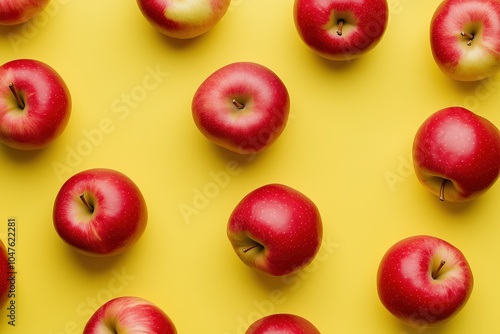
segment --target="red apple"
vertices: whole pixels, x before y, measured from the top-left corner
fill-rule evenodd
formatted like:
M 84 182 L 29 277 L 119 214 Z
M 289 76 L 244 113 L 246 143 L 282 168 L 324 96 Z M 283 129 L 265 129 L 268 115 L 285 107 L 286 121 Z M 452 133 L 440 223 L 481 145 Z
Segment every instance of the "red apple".
M 254 322 L 247 330 L 244 334 L 320 334 L 320 332 L 311 322 L 304 318 L 293 314 L 274 314 L 262 318 Z
M 295 0 L 293 12 L 295 25 L 299 35 L 305 44 L 322 57 L 337 61 L 354 59 L 373 49 L 381 40 L 387 27 L 389 14 L 387 0 Z
M 91 317 L 88 321 L 83 331 L 83 334 L 127 333 L 134 334 L 144 333 L 151 334 L 176 334 L 177 331 L 172 321 L 163 310 L 149 301 L 142 298 L 129 296 L 114 298 L 102 305 Z
M 424 186 L 443 200 L 455 202 L 461 202 L 474 199 L 490 188 L 498 178 L 500 171 L 500 133 L 496 126 L 486 119 L 461 107 L 450 107 L 439 110 L 426 119 L 415 135 L 413 146 L 413 163 L 417 178 Z
M 296 190 L 287 186 L 278 184 L 268 184 L 252 191 L 243 198 L 234 209 L 229 219 L 227 230 L 227 234 L 234 250 L 238 256 L 245 264 L 259 272 L 276 276 L 286 275 L 298 270 L 310 263 L 318 252 L 322 239 L 322 221 L 317 207 L 308 197 Z
M 40 61 L 29 59 L 18 59 L 6 63 L 0 66 L 0 141 L 11 147 L 22 150 L 30 150 L 43 148 L 56 139 L 63 131 L 68 123 L 71 111 L 71 99 L 69 91 L 61 76 L 50 66 Z
M 454 246 L 443 240 L 432 236 L 420 235 L 406 238 L 398 242 L 390 248 L 382 258 L 378 271 L 377 282 L 378 294 L 382 303 L 393 315 L 409 325 L 416 327 L 423 327 L 436 325 L 450 319 L 462 309 L 468 300 L 473 288 L 473 277 L 471 269 L 464 255 Z
M 230 0 L 137 0 L 137 3 L 142 13 L 151 25 L 164 35 L 175 38 L 182 39 L 187 39 L 199 36 L 207 32 L 220 21 L 228 9 L 230 4 Z
M 290 106 L 289 94 L 284 84 L 276 74 L 262 65 L 250 62 L 237 62 L 225 66 L 212 73 L 199 87 L 195 93 L 192 103 L 192 113 L 195 124 L 206 137 L 216 144 L 229 150 L 242 154 L 251 154 L 256 153 L 269 146 L 278 138 L 285 128 L 288 118 Z
M 48 4 L 50 0 L 0 0 L 0 25 L 11 25 L 20 24 L 26 22 L 30 20 L 37 14 L 43 10 Z
M 9 278 L 10 266 L 8 261 L 8 257 L 7 250 L 5 246 L 0 239 L 0 307 L 7 301 L 10 284 Z
M 444 0 L 437 8 L 432 18 L 430 26 L 430 37 L 432 54 L 438 66 L 445 74 L 454 79 L 464 81 L 472 81 L 484 79 L 497 72 L 500 68 L 500 2 L 496 0 Z
M 76 250 L 84 254 L 98 256 L 113 255 L 124 251 L 134 244 L 142 235 L 146 227 L 148 214 L 145 201 L 138 187 L 132 180 L 122 173 L 111 169 L 97 168 L 83 171 L 72 176 L 63 184 L 56 197 L 53 212 L 54 227 L 61 238 Z

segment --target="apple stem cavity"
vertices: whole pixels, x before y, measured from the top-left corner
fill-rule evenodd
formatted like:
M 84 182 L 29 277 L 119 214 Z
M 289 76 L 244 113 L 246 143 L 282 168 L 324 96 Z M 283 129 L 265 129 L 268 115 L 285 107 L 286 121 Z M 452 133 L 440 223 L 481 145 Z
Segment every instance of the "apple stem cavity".
M 445 265 L 446 261 L 442 260 L 441 261 L 439 265 L 436 269 L 436 270 L 432 272 L 431 276 L 434 280 L 435 279 L 438 277 L 439 272 L 443 267 Z
M 342 36 L 343 32 L 342 32 L 344 24 L 345 23 L 343 19 L 341 19 L 338 21 L 338 25 L 337 30 L 336 32 L 338 36 Z
M 14 83 L 11 82 L 9 85 L 9 88 L 14 96 L 17 102 L 19 107 L 24 110 L 25 106 L 25 102 L 22 99 L 18 93 L 18 92 L 14 84 Z
M 262 246 L 258 243 L 257 243 L 253 245 L 243 249 L 243 253 L 246 253 L 252 250 L 252 249 Z
M 468 33 L 464 31 L 463 31 L 459 34 L 462 36 L 467 38 L 468 40 L 467 45 L 471 47 L 472 41 L 474 38 L 474 34 Z
M 82 194 L 79 196 L 82 201 L 87 208 L 88 208 L 91 213 L 95 212 L 94 211 L 94 208 L 86 199 L 84 194 Z
M 233 104 L 236 108 L 241 110 L 244 109 L 245 105 L 239 102 L 235 99 L 233 99 L 232 102 Z
M 448 180 L 446 179 L 445 178 L 442 182 L 440 189 L 440 193 L 439 197 L 440 201 L 445 201 L 445 187 Z

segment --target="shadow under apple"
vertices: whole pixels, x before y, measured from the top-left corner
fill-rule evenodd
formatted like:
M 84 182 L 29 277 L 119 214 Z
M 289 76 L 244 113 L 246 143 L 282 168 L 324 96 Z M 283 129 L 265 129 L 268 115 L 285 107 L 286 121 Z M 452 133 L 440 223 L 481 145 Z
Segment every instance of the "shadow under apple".
M 5 37 L 9 34 L 13 33 L 16 34 L 20 34 L 23 24 L 20 24 L 16 25 L 0 25 L 0 36 L 4 36 Z
M 441 333 L 446 332 L 446 322 L 437 325 L 433 325 L 427 324 L 423 322 L 419 324 L 415 324 L 414 326 L 410 326 L 406 324 L 400 322 L 400 329 L 401 329 L 399 333 L 404 334 L 437 334 Z M 400 321 L 396 319 L 395 319 L 395 321 Z
M 209 31 L 201 35 L 195 37 L 184 39 L 176 38 L 165 35 L 157 31 L 152 31 L 157 35 L 156 37 L 171 50 L 178 51 L 182 51 L 191 52 L 195 45 L 203 43 L 204 39 L 208 38 L 211 31 Z
M 245 167 L 261 159 L 261 156 L 265 155 L 270 148 L 267 148 L 259 152 L 252 154 L 242 154 L 231 151 L 220 146 L 214 144 L 210 144 L 212 149 L 216 155 L 220 156 L 223 161 L 235 161 L 241 167 Z
M 85 269 L 85 271 L 93 273 L 108 272 L 111 268 L 115 268 L 119 263 L 124 262 L 127 256 L 126 251 L 115 255 L 98 257 L 99 256 L 91 256 L 80 253 L 68 247 L 68 256 L 72 259 L 69 261 L 77 263 L 81 267 Z
M 463 202 L 459 202 L 441 201 L 438 199 L 434 198 L 438 203 L 436 204 L 440 205 L 450 214 L 459 216 L 460 215 L 467 211 L 472 210 L 472 208 L 478 204 L 478 201 L 481 201 L 481 198 L 477 198 L 470 201 Z
M 448 82 L 448 84 L 454 88 L 454 90 L 458 92 L 465 98 L 468 96 L 473 95 L 476 93 L 476 88 L 480 85 L 482 81 L 461 81 L 450 78 L 443 74 L 443 75 Z
M 257 286 L 261 287 L 262 288 L 266 291 L 282 290 L 286 288 L 285 284 L 283 280 L 284 276 L 274 276 L 262 273 L 260 273 L 254 270 L 249 268 L 250 274 L 252 277 L 256 282 Z
M 318 55 L 311 51 L 311 56 L 316 58 L 314 61 L 320 66 L 325 68 L 331 71 L 342 72 L 350 70 L 354 67 L 359 66 L 363 61 L 365 57 L 363 56 L 356 58 L 352 59 L 348 59 L 341 61 L 336 61 L 328 59 Z
M 0 150 L 2 153 L 9 161 L 17 163 L 31 163 L 35 160 L 44 155 L 49 148 L 49 147 L 33 150 L 21 150 L 15 149 L 3 144 L 0 144 L 1 148 Z

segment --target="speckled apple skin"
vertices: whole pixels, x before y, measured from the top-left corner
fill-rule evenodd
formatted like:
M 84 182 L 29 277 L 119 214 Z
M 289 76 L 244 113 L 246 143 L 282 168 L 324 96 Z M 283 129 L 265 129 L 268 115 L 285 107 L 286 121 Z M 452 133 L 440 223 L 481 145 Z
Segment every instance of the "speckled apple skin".
M 413 162 L 417 178 L 425 187 L 438 196 L 440 192 L 440 187 L 443 179 L 450 179 L 450 184 L 445 187 L 445 200 L 456 202 L 472 200 L 488 190 L 496 181 L 500 173 L 500 133 L 496 126 L 488 120 L 462 107 L 451 107 L 442 109 L 434 113 L 426 119 L 416 132 L 413 145 Z
M 32 59 L 15 59 L 0 66 L 0 141 L 13 148 L 23 150 L 33 150 L 46 147 L 62 134 L 69 121 L 72 105 L 71 95 L 67 86 L 62 77 L 49 65 L 40 61 Z M 14 83 L 16 88 L 26 105 L 24 109 L 20 108 L 9 87 L 9 83 Z
M 48 4 L 51 0 L 0 0 L 0 25 L 15 25 L 19 24 L 24 23 L 30 20 L 36 15 L 42 11 Z
M 183 39 L 188 39 L 197 37 L 207 32 L 221 20 L 229 7 L 231 0 L 136 0 L 139 8 L 147 21 L 161 33 L 172 38 Z
M 426 235 L 419 235 L 406 238 L 393 245 L 384 255 L 379 266 L 377 276 L 377 289 L 379 297 L 382 303 L 393 315 L 411 326 L 423 328 L 436 325 L 452 318 L 465 306 L 471 294 L 473 287 L 473 275 L 470 267 L 464 255 L 454 246 L 440 238 Z M 432 271 L 436 269 L 441 260 L 446 262 L 437 278 L 432 278 Z
M 124 296 L 115 298 L 107 302 L 97 309 L 88 321 L 82 334 L 124 333 L 128 333 L 133 334 L 137 333 L 160 334 L 176 334 L 177 332 L 174 324 L 167 314 L 157 306 L 151 302 L 142 298 L 130 296 Z
M 386 30 L 389 17 L 388 2 L 384 0 L 295 0 L 293 12 L 295 25 L 299 36 L 306 45 L 319 55 L 327 59 L 338 61 L 350 60 L 360 57 L 374 48 L 381 40 Z M 337 35 L 338 22 L 341 18 L 344 22 L 342 35 Z
M 242 261 L 250 267 L 262 273 L 278 276 L 286 275 L 302 268 L 311 262 L 317 253 L 321 244 L 323 229 L 321 217 L 317 207 L 308 197 L 293 188 L 279 184 L 269 184 L 254 190 L 244 197 L 237 205 L 230 216 L 227 228 L 227 233 L 233 248 Z M 262 247 L 257 247 L 245 253 L 244 250 L 258 242 Z
M 192 113 L 194 122 L 203 135 L 214 143 L 231 151 L 242 154 L 254 154 L 261 151 L 276 141 L 285 129 L 288 119 L 290 108 L 290 98 L 286 87 L 282 80 L 270 69 L 260 64 L 251 62 L 236 62 L 224 66 L 214 72 L 200 84 L 193 97 L 192 104 Z M 239 109 L 233 103 L 233 99 L 244 104 L 245 108 Z
M 475 81 L 484 79 L 492 75 L 500 69 L 500 2 L 496 0 L 445 0 L 436 9 L 430 22 L 430 42 L 432 54 L 440 70 L 453 79 L 463 81 Z M 475 35 L 472 40 L 461 35 L 461 31 Z
M 274 314 L 261 318 L 250 325 L 245 334 L 320 334 L 320 331 L 308 320 L 297 315 L 280 313 L 282 314 Z
M 120 253 L 131 247 L 142 235 L 147 225 L 148 213 L 145 199 L 136 184 L 128 177 L 119 171 L 103 168 L 94 168 L 77 173 L 68 179 L 62 186 L 57 194 L 54 204 L 53 213 L 53 222 L 57 233 L 64 241 L 80 253 L 93 256 L 108 256 Z M 80 194 L 84 194 L 90 204 L 95 208 L 91 213 L 80 198 Z

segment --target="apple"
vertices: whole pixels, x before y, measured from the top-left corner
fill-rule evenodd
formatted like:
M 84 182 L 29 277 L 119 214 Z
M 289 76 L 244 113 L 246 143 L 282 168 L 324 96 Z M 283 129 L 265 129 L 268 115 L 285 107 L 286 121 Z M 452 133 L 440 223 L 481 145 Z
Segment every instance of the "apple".
M 146 228 L 148 214 L 145 200 L 136 184 L 124 174 L 115 170 L 103 168 L 95 168 L 80 172 L 72 176 L 62 185 L 55 199 L 53 210 L 53 222 L 57 233 L 64 241 L 80 253 L 96 256 L 106 256 L 120 253 L 131 247 L 141 236 Z
M 139 297 L 129 296 L 125 296 L 112 299 L 100 306 L 90 318 L 87 322 L 82 334 L 126 333 L 135 334 L 133 333 L 163 334 L 176 334 L 177 332 L 174 324 L 165 312 L 156 305 L 149 301 Z
M 321 244 L 323 229 L 320 214 L 315 204 L 310 199 L 300 192 L 288 186 L 277 184 L 267 184 L 252 191 L 243 198 L 236 206 L 230 216 L 227 227 L 227 235 L 232 246 L 237 255 L 245 264 L 258 272 L 275 276 L 281 276 L 289 274 L 303 268 L 311 262 L 317 253 Z
M 42 11 L 48 4 L 50 0 L 0 0 L 0 25 L 13 25 L 20 24 L 26 22 L 30 20 L 36 15 Z
M 388 311 L 402 321 L 413 327 L 423 327 L 437 325 L 452 318 L 464 307 L 470 296 L 473 288 L 473 275 L 470 267 L 465 257 L 457 248 L 446 241 L 436 237 L 425 235 L 418 235 L 406 238 L 393 245 L 384 255 L 379 266 L 377 276 L 377 286 L 379 298 Z
M 418 179 L 425 187 L 444 201 L 459 202 L 470 201 L 487 191 L 496 181 L 500 172 L 500 133 L 496 126 L 486 119 L 462 107 L 449 107 L 440 110 L 428 117 L 419 128 L 414 139 L 412 152 L 414 168 Z
M 274 143 L 284 130 L 288 119 L 290 107 L 290 100 L 288 92 L 283 82 L 273 71 L 263 65 L 251 62 L 237 62 L 226 65 L 217 70 L 204 80 L 195 92 L 192 102 L 192 113 L 194 121 L 201 133 L 214 143 L 231 151 L 242 154 L 254 154 Z
M 262 318 L 254 322 L 247 330 L 244 334 L 277 334 L 281 333 L 286 334 L 320 334 L 320 332 L 311 322 L 304 318 L 297 315 L 281 313 L 283 314 L 273 314 Z
M 454 79 L 462 81 L 474 81 L 486 78 L 497 72 L 500 68 L 500 2 L 496 0 L 445 0 L 437 7 L 432 18 L 430 26 L 430 38 L 432 54 L 436 63 L 442 72 Z
M 7 62 L 0 66 L 0 141 L 6 145 L 19 150 L 33 150 L 45 147 L 55 140 L 64 130 L 69 120 L 72 105 L 70 93 L 65 83 L 59 74 L 50 66 L 40 61 L 31 59 L 19 59 Z
M 9 273 L 11 271 L 8 259 L 7 249 L 0 239 L 0 307 L 7 301 L 9 289 L 10 288 Z
M 295 0 L 293 11 L 294 22 L 299 36 L 306 45 L 319 55 L 330 60 L 338 61 L 355 59 L 365 54 L 371 50 L 380 42 L 387 28 L 389 13 L 387 0 Z
M 229 7 L 231 0 L 137 0 L 137 3 L 142 13 L 149 23 L 161 33 L 167 36 L 179 39 L 190 39 L 201 35 L 207 32 L 221 20 Z

